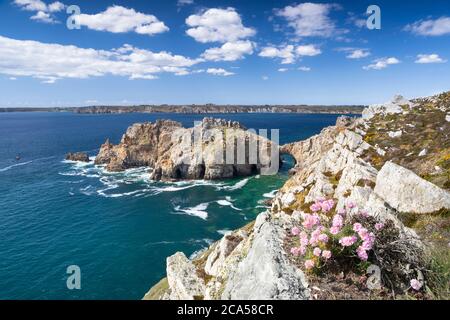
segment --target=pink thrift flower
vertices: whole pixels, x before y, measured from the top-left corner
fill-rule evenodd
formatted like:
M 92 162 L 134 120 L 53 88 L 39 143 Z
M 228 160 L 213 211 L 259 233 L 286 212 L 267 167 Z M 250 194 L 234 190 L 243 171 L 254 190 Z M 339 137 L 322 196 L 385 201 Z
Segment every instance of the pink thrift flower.
M 375 229 L 378 231 L 380 231 L 382 228 L 383 230 L 384 224 L 382 223 L 376 223 L 375 225 Z
M 318 236 L 318 240 L 324 243 L 327 243 L 329 239 L 327 235 L 325 234 L 321 234 Z
M 302 256 L 305 255 L 306 251 L 306 247 L 304 246 L 300 246 L 299 248 L 299 252 Z
M 300 242 L 301 246 L 306 247 L 308 245 L 309 241 L 308 236 L 306 232 L 302 232 L 300 235 Z
M 369 215 L 367 211 L 368 210 L 363 210 L 359 211 L 359 214 L 364 217 L 368 217 Z
M 306 269 L 308 270 L 313 268 L 315 264 L 313 260 L 306 260 L 304 264 Z
M 322 252 L 323 251 L 319 248 L 317 246 L 315 249 L 314 247 L 313 253 L 315 256 L 320 257 L 320 256 Z
M 322 208 L 320 204 L 319 203 L 315 203 L 310 206 L 310 210 L 313 212 L 317 212 Z
M 296 236 L 299 235 L 300 231 L 301 230 L 297 227 L 293 227 L 291 231 L 292 235 Z
M 363 227 L 361 224 L 362 223 L 354 223 L 353 228 L 354 231 L 358 233 Z
M 342 246 L 347 247 L 351 246 L 352 245 L 357 241 L 357 237 L 355 236 L 348 236 L 340 239 L 339 242 Z
M 300 248 L 296 247 L 292 247 L 290 251 L 292 255 L 297 256 L 300 254 Z
M 330 228 L 330 233 L 334 235 L 338 234 L 340 232 L 340 228 L 338 227 L 334 227 L 334 226 Z
M 334 202 L 332 199 L 328 199 L 330 200 L 327 200 L 321 203 L 321 205 L 322 211 L 327 212 L 329 212 L 333 207 L 335 203 Z
M 343 217 L 341 215 L 337 214 L 335 215 L 334 215 L 332 223 L 333 228 L 334 227 L 338 227 L 339 229 L 342 228 L 344 221 L 343 222 Z
M 336 212 L 340 215 L 345 216 L 346 214 L 346 210 L 343 208 L 340 209 Z
M 419 280 L 415 279 L 412 279 L 410 282 L 411 287 L 415 290 L 418 291 L 422 288 L 422 284 Z
M 346 205 L 346 206 L 348 209 L 352 209 L 356 207 L 356 204 L 352 201 L 348 201 Z
M 327 250 L 323 250 L 325 251 L 322 251 L 322 257 L 327 260 L 330 259 L 332 254 L 331 255 L 331 251 Z
M 365 261 L 367 261 L 368 257 L 367 251 L 361 246 L 356 249 L 356 251 L 358 256 L 360 260 Z

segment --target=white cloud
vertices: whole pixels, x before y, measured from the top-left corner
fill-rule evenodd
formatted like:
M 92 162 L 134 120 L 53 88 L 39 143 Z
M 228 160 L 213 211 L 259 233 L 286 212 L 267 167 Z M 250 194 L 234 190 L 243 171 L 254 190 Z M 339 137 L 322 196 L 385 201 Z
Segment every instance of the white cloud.
M 186 24 L 190 27 L 186 32 L 189 36 L 193 37 L 197 41 L 202 43 L 215 42 L 233 42 L 253 36 L 256 32 L 254 29 L 243 26 L 240 15 L 236 12 L 234 8 L 221 9 L 213 8 L 205 11 L 199 14 L 189 16 L 186 20 Z
M 351 59 L 359 59 L 367 57 L 371 55 L 370 51 L 368 49 L 354 48 L 338 48 L 337 51 L 341 51 L 346 53 L 346 58 Z
M 14 0 L 14 4 L 18 5 L 19 6 L 24 10 L 31 11 L 49 11 L 47 10 L 47 6 L 43 1 L 37 0 Z
M 13 4 L 14 3 L 22 9 L 28 11 L 32 11 L 36 12 L 30 19 L 41 22 L 48 23 L 56 23 L 57 21 L 52 14 L 53 13 L 61 11 L 65 8 L 64 4 L 58 1 L 53 2 L 47 5 L 47 4 L 40 0 L 14 0 Z
M 137 12 L 133 9 L 129 9 L 121 6 L 110 6 L 103 12 L 96 14 L 81 14 L 74 17 L 75 21 L 82 26 L 86 26 L 87 28 L 99 31 L 106 31 L 114 33 L 118 33 L 135 32 L 139 34 L 152 35 L 168 31 L 169 29 L 164 23 L 160 21 L 153 15 L 145 14 Z
M 246 40 L 244 41 L 228 42 L 219 47 L 212 48 L 208 49 L 203 53 L 201 57 L 206 60 L 215 61 L 233 61 L 241 59 L 246 55 L 249 55 L 253 53 L 253 49 L 254 45 L 251 41 Z
M 278 71 L 281 72 L 286 72 L 290 69 L 286 68 L 279 68 Z
M 57 22 L 49 15 L 51 14 L 42 11 L 38 11 L 36 14 L 29 18 L 32 20 L 35 20 L 47 23 L 53 23 Z
M 48 5 L 48 11 L 53 12 L 58 12 L 64 10 L 65 6 L 64 4 L 58 1 L 57 1 Z
M 405 27 L 405 30 L 419 35 L 428 36 L 439 36 L 443 35 L 450 34 L 450 17 L 445 17 L 445 16 L 435 20 L 429 19 L 431 20 L 423 20 L 417 21 L 412 24 L 410 24 Z
M 415 62 L 415 63 L 422 64 L 441 63 L 443 63 L 447 61 L 443 59 L 437 54 L 419 54 L 418 56 L 417 54 L 417 59 Z
M 390 57 L 388 58 L 383 58 L 375 60 L 374 60 L 372 64 L 363 67 L 364 70 L 371 70 L 371 69 L 375 70 L 379 70 L 387 68 L 390 65 L 399 64 L 400 62 L 401 61 L 394 57 Z
M 158 73 L 170 73 L 177 74 L 182 73 L 200 61 L 195 60 L 179 55 L 174 55 L 166 51 L 157 52 L 136 48 L 129 45 L 125 45 L 118 49 L 110 50 L 99 50 L 87 48 L 82 48 L 71 45 L 64 45 L 25 40 L 17 40 L 0 36 L 0 73 L 13 77 L 26 76 L 40 79 L 47 83 L 53 83 L 59 79 L 70 78 L 80 79 L 110 75 L 127 77 L 131 79 L 154 79 Z
M 310 67 L 302 66 L 301 66 L 297 69 L 300 71 L 307 72 L 311 71 L 311 68 Z
M 302 45 L 295 47 L 292 45 L 288 45 L 279 48 L 271 46 L 265 47 L 264 46 L 258 56 L 269 58 L 278 58 L 282 59 L 282 64 L 290 64 L 294 63 L 296 59 L 305 56 L 315 56 L 321 54 L 321 50 L 313 45 Z
M 297 36 L 304 37 L 316 36 L 327 37 L 334 35 L 337 31 L 336 27 L 333 21 L 329 18 L 329 14 L 332 9 L 338 8 L 338 5 L 328 4 L 322 4 L 310 3 L 302 3 L 295 6 L 288 6 L 276 12 L 277 15 L 283 17 L 288 21 L 288 25 L 293 28 Z
M 270 47 L 264 47 L 259 54 L 259 56 L 269 58 L 281 58 L 282 60 L 282 64 L 290 64 L 294 62 L 295 61 L 294 46 L 292 45 L 288 45 L 282 48 Z
M 269 78 L 268 76 L 262 76 L 262 80 L 266 81 L 270 79 Z
M 313 45 L 301 45 L 296 48 L 296 52 L 298 56 L 315 56 L 321 54 L 321 50 Z
M 208 68 L 206 71 L 207 73 L 220 76 L 229 76 L 234 75 L 234 73 L 224 70 L 226 69 L 220 68 Z

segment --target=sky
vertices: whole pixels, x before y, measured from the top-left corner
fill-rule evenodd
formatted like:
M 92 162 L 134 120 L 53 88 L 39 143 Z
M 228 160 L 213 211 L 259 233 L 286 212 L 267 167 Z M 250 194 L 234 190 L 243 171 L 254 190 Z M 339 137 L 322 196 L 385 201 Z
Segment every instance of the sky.
M 399 93 L 409 98 L 432 95 L 450 89 L 450 1 L 389 0 L 319 1 L 303 2 L 288 0 L 136 0 L 132 1 L 76 0 L 0 0 L 0 107 L 57 107 L 95 105 L 178 104 L 314 104 L 329 105 L 382 103 Z M 380 7 L 380 29 L 369 29 L 367 9 L 371 4 Z M 76 5 L 80 11 L 71 11 Z

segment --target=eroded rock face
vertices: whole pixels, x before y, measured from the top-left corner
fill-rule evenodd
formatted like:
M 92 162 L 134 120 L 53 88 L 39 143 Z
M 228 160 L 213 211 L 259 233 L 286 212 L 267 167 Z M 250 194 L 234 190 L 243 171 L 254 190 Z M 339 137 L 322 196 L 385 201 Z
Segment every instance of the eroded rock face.
M 167 258 L 167 278 L 170 288 L 170 300 L 190 300 L 203 299 L 205 290 L 205 285 L 203 280 L 197 276 L 195 267 L 189 259 L 181 252 L 177 252 L 177 253 Z
M 221 298 L 224 299 L 247 300 L 268 300 L 272 299 L 281 300 L 303 300 L 308 299 L 310 294 L 305 276 L 302 271 L 289 263 L 280 240 L 284 238 L 284 231 L 281 226 L 270 221 L 272 219 L 268 213 L 263 213 L 258 216 L 254 229 L 254 236 L 252 244 L 247 255 L 230 274 Z
M 158 180 L 202 179 L 210 180 L 252 175 L 273 169 L 275 174 L 279 167 L 278 146 L 266 139 L 246 130 L 240 123 L 218 119 L 206 118 L 192 128 L 183 128 L 180 123 L 167 120 L 159 120 L 154 123 L 135 124 L 128 128 L 118 145 L 112 145 L 108 140 L 103 144 L 95 160 L 95 164 L 105 164 L 108 171 L 121 171 L 129 168 L 147 166 L 152 168 L 151 179 Z
M 401 212 L 430 213 L 437 211 L 443 208 L 450 209 L 450 193 L 421 178 L 411 171 L 392 162 L 387 161 L 378 174 L 375 188 L 375 192 L 382 198 L 392 207 Z
M 65 158 L 66 160 L 75 161 L 88 162 L 90 161 L 89 158 L 88 154 L 83 152 L 78 152 L 74 153 L 68 153 Z

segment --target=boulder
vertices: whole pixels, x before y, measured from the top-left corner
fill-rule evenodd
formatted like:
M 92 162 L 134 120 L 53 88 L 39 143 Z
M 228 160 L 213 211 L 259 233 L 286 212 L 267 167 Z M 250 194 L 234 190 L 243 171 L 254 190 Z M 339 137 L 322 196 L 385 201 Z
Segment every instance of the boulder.
M 90 161 L 88 154 L 83 152 L 76 152 L 74 153 L 68 153 L 65 158 L 67 160 L 73 161 L 88 162 Z
M 431 213 L 437 211 L 443 208 L 450 209 L 450 193 L 421 178 L 411 171 L 392 162 L 387 161 L 377 175 L 376 183 L 374 191 L 379 196 L 393 208 L 400 212 Z

